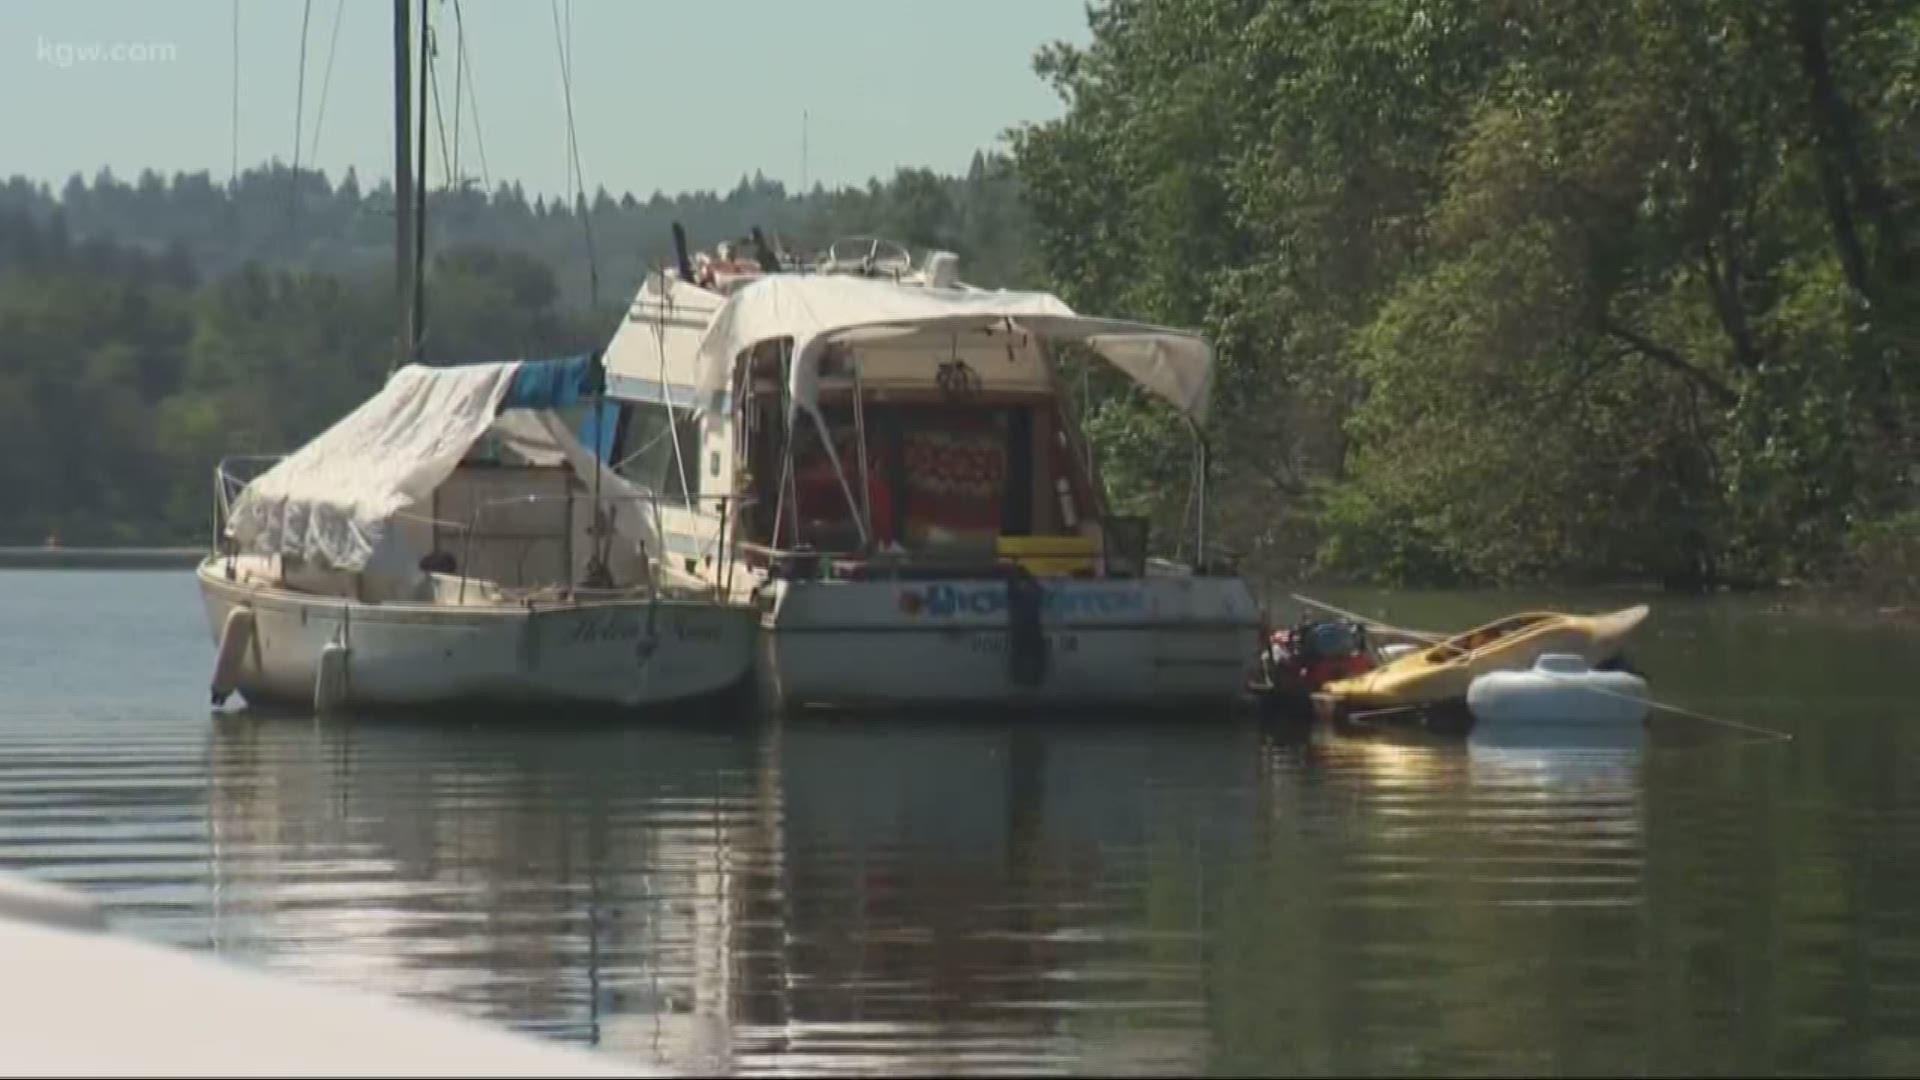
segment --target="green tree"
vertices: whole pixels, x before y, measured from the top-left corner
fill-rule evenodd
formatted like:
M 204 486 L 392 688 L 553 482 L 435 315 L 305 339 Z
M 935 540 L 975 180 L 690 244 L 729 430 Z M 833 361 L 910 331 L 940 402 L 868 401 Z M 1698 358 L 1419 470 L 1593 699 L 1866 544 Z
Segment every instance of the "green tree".
M 1092 43 L 1044 50 L 1037 63 L 1068 105 L 1062 119 L 1021 130 L 1014 145 L 1046 277 L 1075 304 L 1206 327 L 1221 345 L 1220 386 L 1212 430 L 1230 538 L 1344 574 L 1405 580 L 1648 577 L 1682 585 L 1829 574 L 1844 563 L 1849 537 L 1914 505 L 1913 160 L 1893 149 L 1915 133 L 1916 9 L 1856 0 L 1635 0 L 1611 5 L 1423 0 L 1254 4 L 1225 0 L 1116 0 L 1092 11 Z M 1110 390 L 1092 408 L 1117 479 L 1161 504 L 1171 433 L 1163 419 Z

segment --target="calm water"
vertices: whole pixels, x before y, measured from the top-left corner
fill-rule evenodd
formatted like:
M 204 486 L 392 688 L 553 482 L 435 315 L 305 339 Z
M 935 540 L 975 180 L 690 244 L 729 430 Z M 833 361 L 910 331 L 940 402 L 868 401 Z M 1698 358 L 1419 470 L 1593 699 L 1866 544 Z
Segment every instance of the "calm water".
M 731 1073 L 1915 1073 L 1920 1067 L 1920 717 L 1908 680 L 1920 669 L 1920 635 L 1768 614 L 1756 603 L 1656 601 L 1636 655 L 1658 697 L 1797 735 L 1782 744 L 1672 718 L 1611 745 L 1551 746 L 1526 738 L 1441 742 L 1303 740 L 1243 718 L 1191 716 L 1177 721 L 735 720 L 707 726 L 363 723 L 211 715 L 204 700 L 212 652 L 188 572 L 0 572 L 0 866 L 95 890 L 125 931 L 307 978 L 401 995 L 647 1061 Z M 1534 602 L 1515 596 L 1345 597 L 1354 606 L 1418 626 L 1457 627 Z

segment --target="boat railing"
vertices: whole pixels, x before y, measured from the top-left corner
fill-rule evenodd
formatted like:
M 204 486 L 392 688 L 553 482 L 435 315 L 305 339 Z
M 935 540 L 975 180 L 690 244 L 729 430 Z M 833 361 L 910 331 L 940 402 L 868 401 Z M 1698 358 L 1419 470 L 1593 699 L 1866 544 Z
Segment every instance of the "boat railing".
M 911 270 L 913 260 L 911 251 L 904 244 L 887 238 L 871 235 L 844 236 L 831 241 L 816 261 L 815 270 L 822 273 L 855 272 L 866 274 L 880 273 L 897 277 Z
M 214 470 L 214 515 L 212 525 L 212 548 L 217 553 L 231 553 L 231 546 L 226 539 L 226 529 L 234 502 L 246 486 L 284 458 L 284 454 L 228 455 L 220 459 Z
M 626 542 L 628 552 L 636 556 L 646 578 L 638 587 L 650 597 L 662 592 L 661 570 L 668 570 L 676 580 L 694 581 L 702 575 L 673 571 L 669 558 L 684 558 L 712 568 L 705 587 L 680 586 L 682 592 L 710 591 L 716 599 L 724 599 L 732 590 L 735 561 L 728 534 L 737 508 L 757 501 L 752 495 L 695 495 L 639 493 L 589 495 L 572 490 L 564 494 L 536 493 L 498 497 L 477 502 L 464 525 L 435 524 L 458 534 L 462 549 L 457 568 L 459 581 L 457 602 L 464 602 L 473 568 L 473 544 L 501 540 L 522 542 L 521 564 L 534 543 L 559 542 L 566 583 L 522 590 L 530 595 L 557 590 L 564 600 L 591 594 L 624 591 L 612 586 L 609 566 L 616 545 Z M 488 532 L 487 518 L 499 519 L 509 511 L 544 505 L 564 507 L 565 519 L 560 528 L 544 533 Z M 717 530 L 692 537 L 692 551 L 672 551 L 662 509 L 711 509 L 718 522 Z M 638 537 L 621 531 L 619 517 L 624 508 L 646 515 L 649 527 Z M 585 581 L 574 581 L 575 543 L 582 538 L 590 547 Z M 574 526 L 575 508 L 583 504 L 593 507 L 594 515 L 580 538 Z

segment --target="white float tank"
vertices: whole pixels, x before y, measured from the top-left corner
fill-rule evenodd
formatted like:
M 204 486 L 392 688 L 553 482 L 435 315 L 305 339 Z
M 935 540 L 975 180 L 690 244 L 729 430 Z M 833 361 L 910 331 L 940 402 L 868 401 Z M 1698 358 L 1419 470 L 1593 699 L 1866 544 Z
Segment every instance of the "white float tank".
M 1646 680 L 1628 671 L 1593 670 L 1580 655 L 1553 653 L 1540 656 L 1530 670 L 1488 672 L 1472 680 L 1465 700 L 1477 724 L 1568 724 L 1591 725 L 1633 724 L 1643 721 L 1649 709 Z

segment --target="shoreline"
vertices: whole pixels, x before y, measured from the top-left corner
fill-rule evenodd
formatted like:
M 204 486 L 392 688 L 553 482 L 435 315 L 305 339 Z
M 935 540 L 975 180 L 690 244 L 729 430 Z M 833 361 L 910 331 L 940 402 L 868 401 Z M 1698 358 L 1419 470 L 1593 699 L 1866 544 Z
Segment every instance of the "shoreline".
M 1453 591 L 1489 594 L 1520 591 L 1593 591 L 1623 595 L 1689 599 L 1732 597 L 1761 601 L 1775 614 L 1816 616 L 1920 628 L 1920 605 L 1903 597 L 1880 595 L 1847 583 L 1795 583 L 1753 588 L 1721 588 L 1695 592 L 1670 591 L 1649 583 L 1624 583 L 1611 586 L 1532 585 L 1388 588 L 1351 582 L 1321 579 L 1292 586 L 1299 589 L 1361 590 L 1416 594 Z M 0 546 L 0 570 L 128 570 L 193 569 L 208 552 L 201 546 L 151 547 L 80 547 Z
M 0 569 L 189 569 L 196 565 L 206 552 L 200 547 L 46 547 L 0 546 Z

